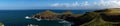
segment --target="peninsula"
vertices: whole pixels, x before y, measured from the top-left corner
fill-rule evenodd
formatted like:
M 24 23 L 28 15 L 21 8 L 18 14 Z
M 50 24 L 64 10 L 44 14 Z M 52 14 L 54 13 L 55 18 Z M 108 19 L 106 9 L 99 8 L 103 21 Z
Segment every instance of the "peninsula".
M 75 14 L 69 11 L 66 11 L 62 13 L 56 13 L 49 10 L 47 10 L 41 13 L 36 14 L 32 16 L 30 16 L 31 19 L 35 19 L 44 20 L 65 20 L 69 22 L 73 23 L 72 26 L 120 26 L 120 8 L 111 8 L 107 9 L 101 10 L 96 10 L 92 12 L 87 12 L 84 14 Z M 29 18 L 28 16 L 27 18 Z

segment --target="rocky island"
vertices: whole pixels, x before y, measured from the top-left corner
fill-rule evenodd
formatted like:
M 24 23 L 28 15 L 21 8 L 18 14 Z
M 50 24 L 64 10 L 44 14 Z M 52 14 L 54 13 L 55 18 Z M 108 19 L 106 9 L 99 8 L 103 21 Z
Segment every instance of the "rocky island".
M 37 15 L 30 16 L 32 20 L 33 19 L 39 19 L 44 20 L 42 19 L 47 20 L 63 20 L 73 23 L 71 26 L 120 26 L 120 8 L 111 8 L 107 9 L 101 10 L 96 10 L 92 12 L 87 12 L 84 14 L 75 14 L 69 11 L 66 11 L 62 13 L 56 13 L 49 10 L 47 10 L 44 12 L 36 14 Z

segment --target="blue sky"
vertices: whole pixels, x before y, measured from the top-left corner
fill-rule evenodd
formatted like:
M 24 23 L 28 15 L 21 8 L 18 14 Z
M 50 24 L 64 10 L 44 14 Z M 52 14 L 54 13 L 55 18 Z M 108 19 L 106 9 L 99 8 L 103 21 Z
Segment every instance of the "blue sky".
M 120 8 L 120 0 L 0 0 L 0 10 L 19 10 L 32 9 L 54 9 L 67 10 L 74 10 L 87 9 L 98 9 L 111 8 Z

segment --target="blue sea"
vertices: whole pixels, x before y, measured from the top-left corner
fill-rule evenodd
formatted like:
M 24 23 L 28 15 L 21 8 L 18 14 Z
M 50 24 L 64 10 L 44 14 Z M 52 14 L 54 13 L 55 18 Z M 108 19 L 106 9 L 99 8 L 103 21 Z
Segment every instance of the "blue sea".
M 31 16 L 38 13 L 44 12 L 46 10 L 0 10 L 0 22 L 2 23 L 6 26 L 27 26 L 29 24 L 38 24 L 42 26 L 62 26 L 66 24 L 61 24 L 57 22 L 59 21 L 54 20 L 56 21 L 38 21 L 34 19 L 25 19 L 26 16 Z M 84 14 L 86 12 L 92 11 L 90 10 L 71 10 L 72 13 L 77 14 Z M 62 13 L 66 11 L 67 10 L 50 10 L 56 13 Z

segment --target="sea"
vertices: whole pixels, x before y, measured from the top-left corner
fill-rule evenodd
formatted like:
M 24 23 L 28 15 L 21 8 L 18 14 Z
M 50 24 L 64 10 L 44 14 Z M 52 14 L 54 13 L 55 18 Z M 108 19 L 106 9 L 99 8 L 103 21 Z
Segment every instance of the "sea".
M 34 19 L 28 19 L 24 18 L 27 16 L 31 16 L 34 15 L 38 13 L 44 12 L 46 10 L 0 10 L 0 23 L 2 23 L 6 26 L 27 26 L 29 24 L 36 24 L 40 26 L 66 26 L 64 25 L 68 26 L 66 25 L 68 24 L 58 23 L 59 20 L 53 20 L 47 21 L 49 20 L 38 21 Z M 84 14 L 86 12 L 90 12 L 92 10 L 70 10 L 72 13 L 77 14 Z M 66 11 L 67 10 L 50 10 L 56 13 L 62 13 Z

